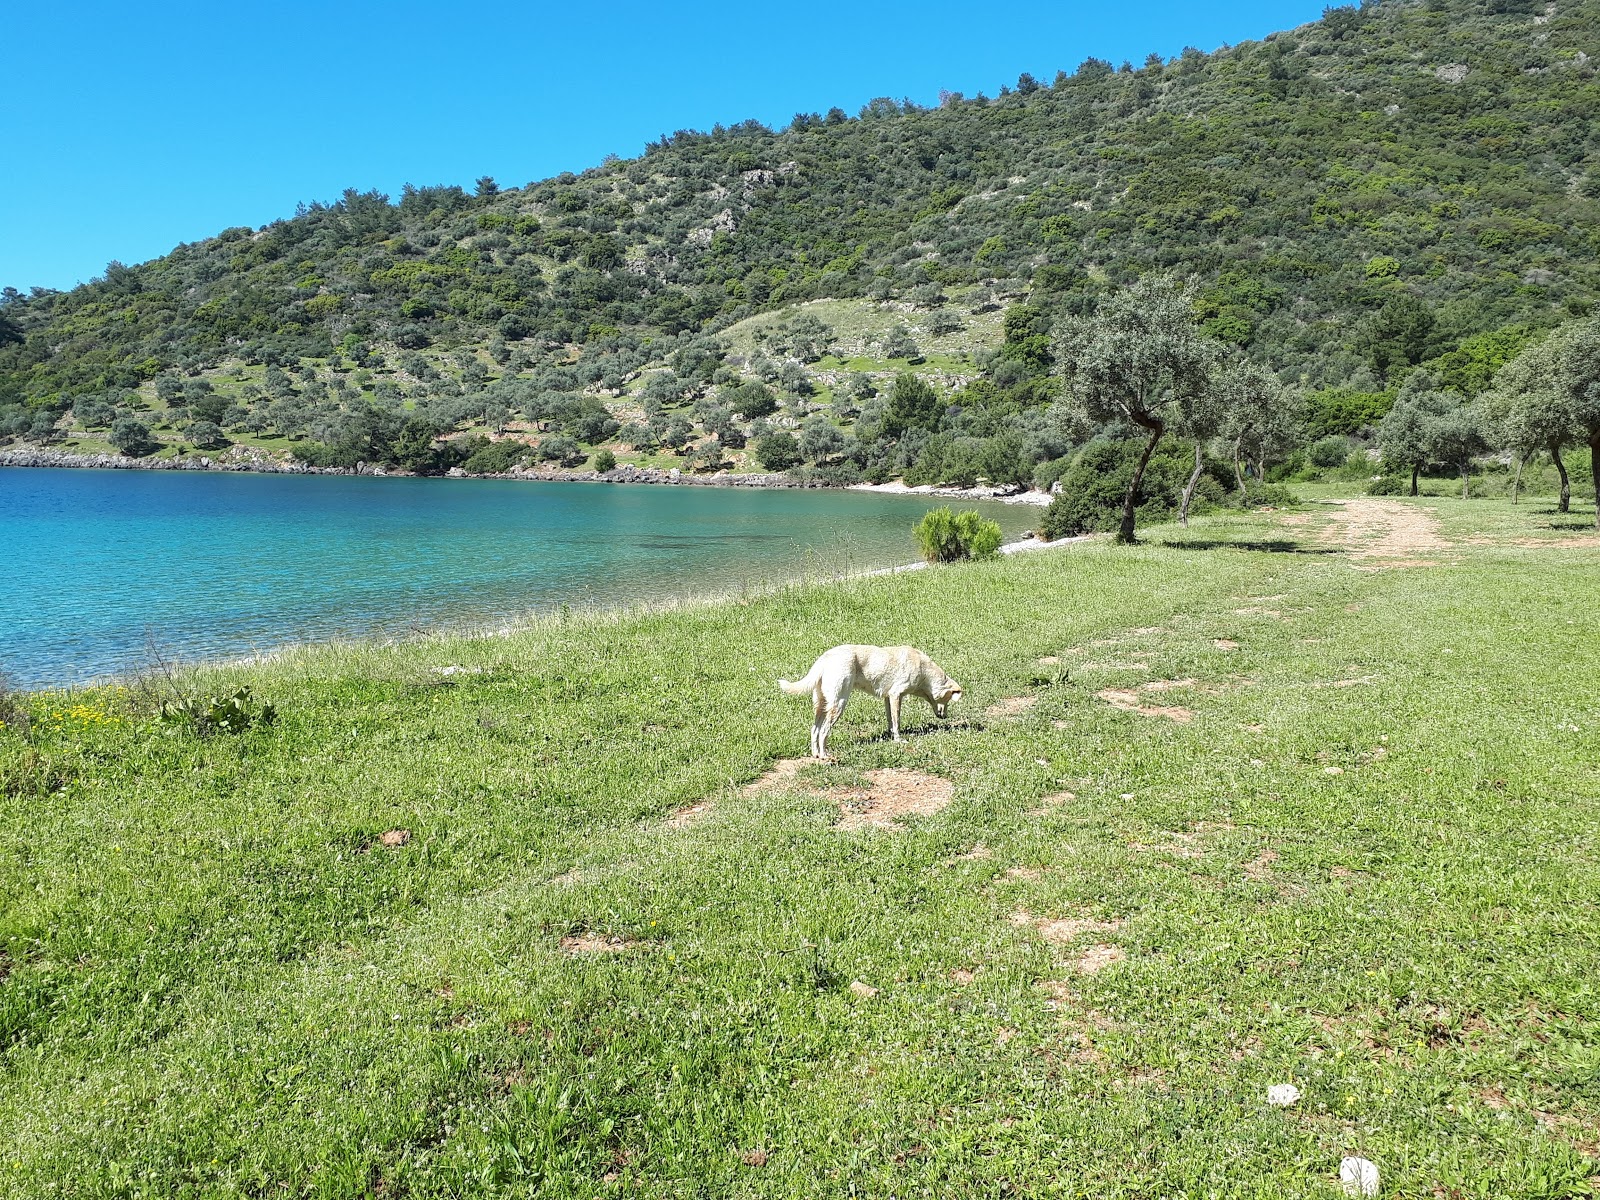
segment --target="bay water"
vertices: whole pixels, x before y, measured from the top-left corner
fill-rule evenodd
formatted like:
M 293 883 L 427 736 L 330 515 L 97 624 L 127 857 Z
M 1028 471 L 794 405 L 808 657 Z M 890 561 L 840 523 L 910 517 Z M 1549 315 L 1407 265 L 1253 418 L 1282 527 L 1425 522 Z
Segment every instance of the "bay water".
M 149 640 L 181 660 L 243 656 L 305 641 L 506 625 L 522 616 L 559 607 L 607 607 L 731 591 L 809 576 L 833 575 L 911 562 L 917 557 L 910 529 L 927 509 L 953 502 L 938 498 L 839 491 L 167 471 L 0 468 L 0 667 L 15 686 L 69 686 L 144 666 Z M 1010 541 L 1038 519 L 1038 511 L 990 502 L 954 502 L 999 520 Z

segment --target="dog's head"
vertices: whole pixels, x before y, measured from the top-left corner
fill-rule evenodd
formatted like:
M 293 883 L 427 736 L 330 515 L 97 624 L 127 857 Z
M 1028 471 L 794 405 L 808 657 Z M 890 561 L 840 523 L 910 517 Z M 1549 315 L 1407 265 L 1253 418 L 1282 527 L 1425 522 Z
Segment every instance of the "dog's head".
M 935 694 L 933 698 L 933 705 L 936 716 L 943 719 L 947 716 L 949 706 L 962 697 L 962 688 L 952 680 L 947 679 L 945 689 Z

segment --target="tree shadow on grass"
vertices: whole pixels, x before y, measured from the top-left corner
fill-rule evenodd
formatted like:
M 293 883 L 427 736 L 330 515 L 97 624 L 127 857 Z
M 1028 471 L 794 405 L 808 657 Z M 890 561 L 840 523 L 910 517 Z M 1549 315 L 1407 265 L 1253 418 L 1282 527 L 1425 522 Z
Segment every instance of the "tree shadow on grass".
M 1593 531 L 1596 527 L 1593 518 L 1568 519 L 1553 520 L 1546 523 L 1542 526 L 1552 530 Z M 1555 515 L 1553 509 L 1550 515 Z
M 1228 548 L 1267 553 L 1289 553 L 1311 555 L 1336 555 L 1346 553 L 1345 549 L 1310 545 L 1288 539 L 1245 540 L 1223 539 L 1197 539 L 1151 541 L 1147 544 L 1155 548 L 1202 551 Z

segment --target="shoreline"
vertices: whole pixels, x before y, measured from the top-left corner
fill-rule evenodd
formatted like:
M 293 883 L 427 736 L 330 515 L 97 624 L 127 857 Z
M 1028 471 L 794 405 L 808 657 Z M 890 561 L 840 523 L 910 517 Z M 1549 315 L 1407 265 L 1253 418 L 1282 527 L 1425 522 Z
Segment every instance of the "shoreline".
M 686 486 L 835 490 L 990 501 L 1035 506 L 1049 505 L 1051 495 L 1029 489 L 987 488 L 911 487 L 900 482 L 838 485 L 776 473 L 736 474 L 724 471 L 701 476 L 675 468 L 620 466 L 610 471 L 522 468 L 504 473 L 470 474 L 456 467 L 440 476 L 420 476 L 411 472 L 361 464 L 356 467 L 318 467 L 235 449 L 215 455 L 199 454 L 182 458 L 141 458 L 105 453 L 86 454 L 31 446 L 0 447 L 0 467 L 130 470 L 215 471 L 241 473 L 418 478 L 461 478 L 545 482 L 625 483 Z

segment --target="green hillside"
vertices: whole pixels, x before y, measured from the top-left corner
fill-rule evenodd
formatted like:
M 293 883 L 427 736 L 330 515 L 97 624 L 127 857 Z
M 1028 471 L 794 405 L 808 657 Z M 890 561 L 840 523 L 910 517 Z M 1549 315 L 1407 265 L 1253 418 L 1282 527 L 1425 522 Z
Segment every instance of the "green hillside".
M 1330 10 L 1319 23 L 1216 52 L 1119 66 L 1093 59 L 1049 82 L 1025 76 L 993 97 L 948 95 L 936 109 L 877 99 L 859 113 L 800 114 L 780 132 L 753 122 L 665 136 L 638 157 L 519 187 L 408 187 L 398 199 L 354 191 L 257 230 L 239 227 L 64 293 L 6 291 L 0 324 L 0 436 L 102 449 L 111 439 L 154 454 L 239 442 L 322 462 L 389 461 L 427 471 L 479 454 L 474 469 L 502 467 L 523 454 L 572 465 L 603 445 L 632 460 L 746 466 L 763 432 L 812 429 L 799 448 L 810 469 L 881 478 L 911 469 L 924 448 L 883 434 L 882 395 L 899 370 L 921 372 L 954 410 L 938 427 L 966 466 L 929 472 L 1020 478 L 1069 449 L 1072 432 L 1048 414 L 1051 322 L 1091 310 L 1107 291 L 1158 268 L 1198 277 L 1204 330 L 1314 394 L 1386 396 L 1409 368 L 1434 359 L 1446 382 L 1468 392 L 1539 331 L 1588 310 L 1600 286 L 1600 89 L 1594 70 L 1600 3 L 1433 0 Z M 436 436 L 516 434 L 497 452 L 486 439 L 443 454 Z

